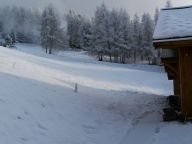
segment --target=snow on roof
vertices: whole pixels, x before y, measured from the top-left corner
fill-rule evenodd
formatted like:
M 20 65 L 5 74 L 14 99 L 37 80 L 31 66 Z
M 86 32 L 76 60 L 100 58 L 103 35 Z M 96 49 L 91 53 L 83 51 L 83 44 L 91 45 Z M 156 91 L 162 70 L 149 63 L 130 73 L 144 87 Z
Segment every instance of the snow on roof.
M 189 6 L 185 7 L 179 7 L 167 9 L 162 9 L 160 13 L 159 17 L 154 33 L 153 38 L 154 42 L 161 41 L 159 42 L 166 40 L 166 41 L 169 40 L 173 41 L 173 39 L 177 41 L 179 40 L 192 39 L 192 6 Z

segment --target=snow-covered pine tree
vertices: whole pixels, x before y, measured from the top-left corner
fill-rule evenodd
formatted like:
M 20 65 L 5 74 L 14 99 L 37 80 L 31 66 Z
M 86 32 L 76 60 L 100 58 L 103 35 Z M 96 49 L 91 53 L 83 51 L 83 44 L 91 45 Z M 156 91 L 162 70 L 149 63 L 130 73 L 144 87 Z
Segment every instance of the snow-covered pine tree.
M 69 12 L 65 17 L 67 25 L 67 32 L 69 47 L 72 47 L 72 40 L 73 26 L 73 16 L 74 18 L 73 14 L 74 15 L 72 11 L 70 10 Z
M 117 13 L 115 9 L 114 9 L 110 12 L 108 12 L 107 23 L 108 24 L 107 31 L 107 48 L 106 50 L 110 58 L 110 62 L 112 62 L 112 56 L 114 57 L 114 61 L 115 61 L 115 57 L 119 56 L 118 55 L 118 53 L 114 51 L 117 51 L 115 50 L 117 46 L 116 45 L 116 41 L 117 35 L 116 37 L 117 28 L 117 24 L 116 24 L 118 16 L 117 17 Z M 117 58 L 116 61 L 118 61 Z
M 91 24 L 90 20 L 84 17 L 81 17 L 80 26 L 80 31 L 79 29 L 80 33 L 80 47 L 85 50 L 89 50 L 91 46 L 91 33 L 92 35 L 91 30 Z
M 16 35 L 14 31 L 12 30 L 10 34 L 9 34 L 11 41 L 10 47 L 13 48 L 15 47 L 16 39 Z
M 76 15 L 73 11 L 69 11 L 69 14 L 66 15 L 67 29 L 69 40 L 69 46 L 72 48 L 80 48 L 80 43 L 81 37 L 80 33 L 81 35 L 80 29 L 82 17 L 80 15 Z
M 41 29 L 41 44 L 44 49 L 45 49 L 46 53 L 48 53 L 48 33 L 49 29 L 48 24 L 48 20 L 47 16 L 48 18 L 47 14 L 48 16 L 47 8 L 45 9 L 44 10 L 42 14 L 42 18 Z
M 127 10 L 121 9 L 119 12 L 119 41 L 118 39 L 119 43 L 119 45 L 118 43 L 120 50 L 120 61 L 121 63 L 125 63 L 126 60 L 126 56 L 127 58 L 129 51 L 130 53 L 130 48 L 131 44 L 130 46 L 131 41 L 130 34 L 130 20 L 129 16 L 126 11 Z
M 12 33 L 13 32 L 15 33 L 16 37 L 16 41 L 21 42 L 30 42 L 30 43 L 34 42 L 38 42 L 39 36 L 40 17 L 40 15 L 38 11 L 33 11 L 33 10 L 20 7 L 12 6 L 14 7 L 6 7 L 0 8 L 0 13 L 2 30 L 1 32 L 2 38 L 5 38 L 7 35 Z M 35 39 L 36 41 L 33 40 Z
M 94 53 L 95 51 L 98 55 L 99 59 L 99 61 L 102 61 L 107 49 L 107 32 L 106 28 L 107 20 L 108 10 L 105 5 L 104 3 L 99 7 L 97 7 L 93 20 L 92 35 L 92 42 L 94 49 Z
M 142 38 L 142 32 L 140 20 L 137 14 L 135 14 L 134 17 L 132 24 L 133 31 L 132 40 L 132 45 L 133 59 L 133 63 L 136 63 L 137 60 L 137 56 L 140 50 L 141 50 Z
M 154 59 L 156 59 L 155 62 L 155 63 L 160 65 L 161 61 L 160 63 L 161 59 L 162 50 L 161 49 L 157 49 L 154 53 L 156 54 L 154 54 L 156 58 Z M 157 23 L 157 22 L 159 16 L 159 10 L 160 9 L 156 8 L 154 18 L 154 27 Z
M 151 18 L 150 14 L 146 13 L 144 15 L 143 13 L 142 20 L 142 48 L 141 46 L 142 50 L 142 58 L 144 58 L 144 57 L 148 59 L 149 60 L 149 64 L 152 59 L 153 57 L 154 52 L 153 54 L 154 49 L 152 43 L 152 39 L 154 24 L 153 20 Z
M 58 46 L 60 42 L 59 40 L 61 39 L 61 32 L 62 30 L 60 26 L 60 20 L 55 8 L 54 8 L 52 4 L 48 4 L 50 5 L 44 9 L 42 16 L 41 33 L 41 41 L 42 47 L 44 47 L 49 54 L 52 54 L 53 50 L 59 49 L 58 48 Z
M 11 39 L 10 35 L 7 35 L 5 39 L 5 46 L 10 48 L 12 44 L 12 37 Z

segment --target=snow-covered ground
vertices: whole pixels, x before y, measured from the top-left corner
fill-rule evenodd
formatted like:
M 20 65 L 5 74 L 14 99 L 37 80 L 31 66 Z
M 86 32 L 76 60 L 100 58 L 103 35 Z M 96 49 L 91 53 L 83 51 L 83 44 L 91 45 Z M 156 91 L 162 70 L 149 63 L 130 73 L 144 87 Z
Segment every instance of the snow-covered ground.
M 167 78 L 162 67 L 138 65 L 126 65 L 97 62 L 94 58 L 90 57 L 84 52 L 70 52 L 72 51 L 61 52 L 54 55 L 46 55 L 37 45 L 17 44 L 17 49 L 11 49 L 0 47 L 0 137 L 0 143 L 5 144 L 101 144 L 150 144 L 191 143 L 191 139 L 192 128 L 191 124 L 181 124 L 176 122 L 170 123 L 162 123 L 161 110 L 164 106 L 165 100 L 165 96 L 172 93 L 172 84 Z M 78 93 L 74 92 L 75 84 L 78 84 Z

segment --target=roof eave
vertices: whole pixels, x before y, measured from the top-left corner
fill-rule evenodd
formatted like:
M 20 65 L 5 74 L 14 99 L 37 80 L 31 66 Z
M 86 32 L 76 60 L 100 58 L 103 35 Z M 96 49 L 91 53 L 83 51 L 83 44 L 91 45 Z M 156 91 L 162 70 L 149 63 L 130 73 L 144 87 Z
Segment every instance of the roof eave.
M 164 49 L 175 48 L 190 47 L 192 47 L 192 37 L 186 37 L 188 38 L 184 38 L 168 39 L 155 39 L 153 40 L 153 44 L 155 48 L 166 48 Z

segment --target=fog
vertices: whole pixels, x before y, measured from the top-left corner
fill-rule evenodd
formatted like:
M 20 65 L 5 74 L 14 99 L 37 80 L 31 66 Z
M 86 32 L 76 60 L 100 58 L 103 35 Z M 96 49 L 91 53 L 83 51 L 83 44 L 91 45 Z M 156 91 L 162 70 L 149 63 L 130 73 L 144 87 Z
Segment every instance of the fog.
M 57 9 L 62 15 L 70 10 L 76 11 L 74 12 L 81 14 L 85 16 L 92 17 L 97 6 L 99 6 L 103 1 L 110 9 L 115 8 L 125 8 L 130 15 L 132 16 L 136 13 L 140 15 L 145 12 L 150 12 L 148 13 L 153 14 L 156 7 L 161 8 L 163 8 L 166 2 L 166 0 L 1 0 L 1 6 L 9 5 L 10 6 L 14 5 L 16 6 L 20 6 L 32 8 L 37 8 L 40 10 L 50 3 L 53 3 Z M 192 4 L 191 0 L 172 0 L 172 4 L 175 6 L 190 5 Z

